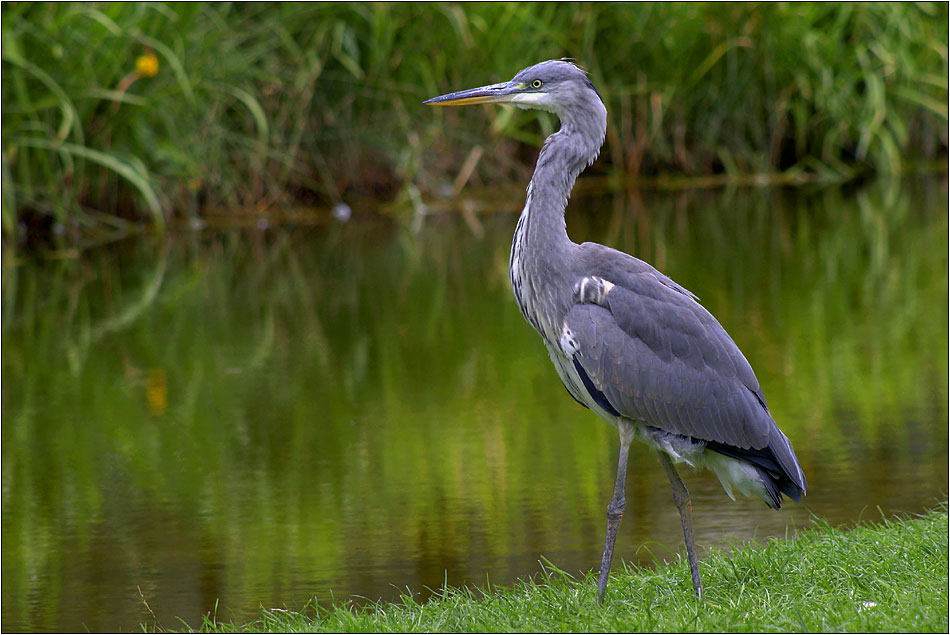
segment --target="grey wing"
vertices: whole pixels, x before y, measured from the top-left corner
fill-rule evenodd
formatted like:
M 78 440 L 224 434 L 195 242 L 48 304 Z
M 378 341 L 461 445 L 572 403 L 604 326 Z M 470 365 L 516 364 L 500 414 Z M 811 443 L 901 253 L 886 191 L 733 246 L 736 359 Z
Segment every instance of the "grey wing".
M 686 291 L 648 265 L 623 254 L 633 263 L 626 267 L 615 266 L 601 278 L 609 282 L 604 293 L 581 293 L 564 320 L 578 343 L 574 361 L 614 409 L 623 416 L 672 433 L 710 442 L 710 447 L 727 454 L 732 450 L 766 450 L 782 469 L 800 489 L 805 489 L 804 478 L 789 442 L 773 422 L 761 390 L 749 363 L 718 321 Z

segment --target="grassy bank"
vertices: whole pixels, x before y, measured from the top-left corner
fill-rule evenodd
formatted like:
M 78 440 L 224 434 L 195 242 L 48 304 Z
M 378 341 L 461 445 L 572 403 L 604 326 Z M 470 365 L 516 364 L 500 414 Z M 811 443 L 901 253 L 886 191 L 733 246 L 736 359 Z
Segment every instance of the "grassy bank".
M 474 162 L 474 181 L 524 180 L 536 147 L 554 124 L 549 116 L 501 108 L 446 113 L 422 109 L 420 101 L 445 91 L 505 79 L 526 65 L 552 57 L 572 56 L 589 68 L 611 111 L 606 152 L 596 169 L 629 175 L 715 175 L 782 174 L 784 178 L 846 179 L 865 172 L 899 172 L 918 163 L 945 159 L 947 146 L 947 4 L 448 4 L 59 4 L 5 3 L 2 7 L 3 239 L 31 242 L 46 234 L 64 242 L 94 231 L 125 231 L 139 224 L 157 227 L 221 208 L 262 211 L 288 205 L 334 204 L 367 196 L 397 200 L 424 197 L 451 183 L 473 144 L 492 143 L 490 158 Z
M 443 590 L 423 604 L 406 593 L 401 602 L 360 608 L 340 604 L 330 609 L 309 607 L 302 613 L 283 610 L 263 610 L 261 620 L 242 626 L 206 618 L 200 630 L 213 632 L 404 631 L 526 632 L 596 631 L 645 632 L 707 631 L 846 632 L 946 632 L 948 627 L 948 518 L 945 506 L 920 517 L 864 524 L 846 531 L 819 524 L 787 541 L 774 541 L 765 546 L 739 544 L 729 555 L 719 550 L 708 553 L 700 565 L 707 595 L 702 603 L 693 597 L 685 561 L 651 570 L 627 568 L 613 576 L 605 607 L 595 605 L 596 579 L 590 574 L 579 580 L 549 565 L 541 578 L 507 588 Z

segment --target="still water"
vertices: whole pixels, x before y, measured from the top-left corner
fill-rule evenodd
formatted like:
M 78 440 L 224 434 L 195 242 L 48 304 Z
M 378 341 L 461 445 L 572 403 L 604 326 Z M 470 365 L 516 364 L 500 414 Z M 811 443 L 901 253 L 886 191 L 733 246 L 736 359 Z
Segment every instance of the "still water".
M 348 224 L 207 232 L 131 241 L 83 253 L 78 258 L 3 265 L 2 350 L 2 630 L 135 630 L 155 617 L 167 628 L 195 625 L 217 606 L 217 619 L 254 620 L 261 606 L 299 608 L 309 599 L 394 598 L 408 589 L 422 596 L 444 584 L 506 584 L 539 571 L 541 557 L 576 575 L 598 566 L 618 447 L 616 432 L 566 395 L 536 335 L 523 321 L 511 297 L 505 266 L 520 199 L 512 199 L 501 212 L 467 218 L 452 213 L 428 217 L 414 228 L 357 210 Z M 948 472 L 948 199 L 945 179 L 918 179 L 849 189 L 580 193 L 572 200 L 567 227 L 575 240 L 597 240 L 641 256 L 696 293 L 731 333 L 756 370 L 776 420 L 793 443 L 809 481 L 808 497 L 775 513 L 756 500 L 729 501 L 712 475 L 685 472 L 701 550 L 792 533 L 816 516 L 837 525 L 923 509 L 947 498 Z M 681 552 L 682 536 L 666 478 L 654 455 L 639 445 L 631 452 L 627 498 L 616 558 L 649 566 Z

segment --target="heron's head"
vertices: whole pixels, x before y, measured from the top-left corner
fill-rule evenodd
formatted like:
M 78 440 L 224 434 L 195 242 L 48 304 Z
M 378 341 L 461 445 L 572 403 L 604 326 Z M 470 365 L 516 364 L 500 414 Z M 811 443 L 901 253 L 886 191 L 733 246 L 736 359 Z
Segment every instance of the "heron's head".
M 424 104 L 443 106 L 457 106 L 482 103 L 507 103 L 523 108 L 541 109 L 558 114 L 562 119 L 573 110 L 583 108 L 595 99 L 603 109 L 602 99 L 584 71 L 571 62 L 562 60 L 549 60 L 529 67 L 517 73 L 511 81 L 451 93 L 427 100 Z

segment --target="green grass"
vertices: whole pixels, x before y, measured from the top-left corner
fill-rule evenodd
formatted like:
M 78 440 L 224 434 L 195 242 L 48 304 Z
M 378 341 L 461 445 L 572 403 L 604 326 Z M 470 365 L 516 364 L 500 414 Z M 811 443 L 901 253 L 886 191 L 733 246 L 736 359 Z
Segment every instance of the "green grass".
M 503 108 L 437 111 L 420 106 L 423 99 L 448 91 L 506 79 L 527 65 L 549 58 L 574 57 L 589 69 L 610 110 L 607 146 L 595 169 L 640 178 L 673 173 L 740 179 L 751 174 L 779 174 L 783 180 L 845 180 L 867 172 L 898 173 L 922 162 L 944 161 L 947 153 L 948 43 L 946 3 L 642 4 L 397 3 L 349 4 L 3 3 L 2 8 L 3 177 L 2 226 L 4 241 L 36 242 L 38 235 L 74 242 L 90 231 L 132 231 L 140 224 L 160 229 L 168 219 L 188 219 L 214 209 L 266 210 L 291 205 L 334 204 L 367 196 L 401 201 L 429 199 L 454 180 L 467 153 L 478 143 L 492 148 L 474 167 L 473 182 L 524 181 L 536 148 L 556 124 L 548 115 Z
M 693 596 L 685 561 L 653 570 L 621 567 L 611 578 L 606 605 L 596 606 L 596 579 L 590 574 L 578 580 L 548 563 L 542 576 L 510 587 L 443 589 L 421 604 L 408 592 L 398 602 L 359 607 L 341 602 L 328 609 L 311 604 L 301 613 L 279 609 L 263 610 L 260 620 L 242 626 L 206 617 L 199 630 L 211 632 L 406 631 L 523 632 L 601 631 L 642 632 L 715 631 L 740 632 L 768 631 L 781 632 L 946 632 L 948 628 L 948 518 L 946 506 L 918 517 L 863 524 L 846 531 L 820 523 L 788 540 L 774 540 L 765 545 L 735 545 L 731 552 L 712 550 L 700 563 L 706 592 L 703 602 Z

